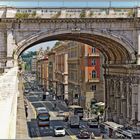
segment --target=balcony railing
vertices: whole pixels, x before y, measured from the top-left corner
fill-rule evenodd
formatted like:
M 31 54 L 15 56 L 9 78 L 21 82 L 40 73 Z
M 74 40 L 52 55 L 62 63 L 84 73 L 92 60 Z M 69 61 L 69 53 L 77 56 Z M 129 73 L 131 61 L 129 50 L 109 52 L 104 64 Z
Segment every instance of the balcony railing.
M 127 18 L 140 17 L 140 9 L 139 7 L 131 8 L 87 8 L 78 8 L 78 10 L 75 9 L 77 8 L 54 8 L 25 8 L 7 7 L 0 7 L 0 18 L 3 18 L 4 16 L 7 18 L 50 18 L 48 19 L 53 18 L 53 19 L 56 18 Z
M 100 56 L 99 53 L 88 53 L 88 57 L 99 57 Z
M 91 82 L 89 83 L 94 82 L 100 82 L 99 78 L 91 78 L 87 80 L 89 81 L 87 82 Z

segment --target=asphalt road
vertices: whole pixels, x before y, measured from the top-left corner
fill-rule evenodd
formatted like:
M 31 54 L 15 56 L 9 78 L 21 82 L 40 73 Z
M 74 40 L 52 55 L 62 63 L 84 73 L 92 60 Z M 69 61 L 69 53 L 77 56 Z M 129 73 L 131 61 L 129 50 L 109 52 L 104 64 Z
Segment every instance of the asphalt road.
M 62 140 L 77 139 L 76 135 L 79 133 L 80 129 L 81 128 L 70 128 L 67 122 L 63 121 L 62 118 L 63 117 L 57 117 L 57 114 L 60 110 L 65 112 L 69 110 L 68 109 L 67 105 L 63 102 L 58 100 L 54 101 L 53 101 L 51 96 L 47 96 L 45 100 L 43 101 L 42 102 L 42 97 L 41 92 L 37 91 L 32 91 L 26 94 L 25 95 L 26 98 L 28 103 L 28 114 L 27 121 L 29 133 L 31 138 L 46 139 L 60 139 Z M 38 107 L 46 107 L 49 112 L 51 116 L 50 121 L 50 126 L 48 127 L 38 127 L 37 122 L 35 116 L 35 108 L 37 108 Z M 66 129 L 66 136 L 62 137 L 54 137 L 54 132 L 53 130 L 54 126 L 58 126 L 56 125 L 61 125 L 65 127 Z M 98 135 L 100 132 L 100 130 L 96 128 L 93 129 L 88 127 L 87 122 L 83 121 L 80 121 L 80 125 L 84 125 L 86 129 L 88 129 L 89 133 L 94 132 L 95 135 Z M 56 106 L 54 109 L 54 104 L 56 104 Z

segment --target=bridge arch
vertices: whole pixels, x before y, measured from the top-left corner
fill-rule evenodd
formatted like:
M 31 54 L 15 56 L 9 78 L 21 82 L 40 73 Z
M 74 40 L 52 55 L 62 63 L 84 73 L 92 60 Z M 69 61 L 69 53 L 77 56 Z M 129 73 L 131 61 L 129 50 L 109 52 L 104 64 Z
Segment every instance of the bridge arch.
M 106 61 L 108 61 L 111 65 L 111 63 L 116 64 L 131 63 L 135 61 L 136 59 L 135 52 L 132 45 L 127 42 L 128 41 L 124 39 L 120 36 L 114 35 L 115 34 L 110 34 L 106 32 L 93 30 L 82 30 L 78 29 L 70 30 L 54 29 L 50 29 L 52 30 L 48 30 L 41 32 L 36 33 L 30 36 L 28 36 L 18 42 L 17 41 L 17 46 L 18 46 L 15 52 L 15 59 L 19 59 L 18 58 L 22 52 L 31 47 L 37 44 L 48 41 L 59 40 L 69 40 L 78 41 L 87 44 L 96 48 L 99 49 L 104 56 Z

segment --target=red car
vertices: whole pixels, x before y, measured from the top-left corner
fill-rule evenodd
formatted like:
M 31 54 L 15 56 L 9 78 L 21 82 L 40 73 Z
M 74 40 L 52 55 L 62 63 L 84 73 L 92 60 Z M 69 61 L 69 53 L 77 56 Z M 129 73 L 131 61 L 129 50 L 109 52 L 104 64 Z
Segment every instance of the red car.
M 90 133 L 86 130 L 81 130 L 79 134 L 77 136 L 78 138 L 83 139 L 89 139 L 90 137 Z

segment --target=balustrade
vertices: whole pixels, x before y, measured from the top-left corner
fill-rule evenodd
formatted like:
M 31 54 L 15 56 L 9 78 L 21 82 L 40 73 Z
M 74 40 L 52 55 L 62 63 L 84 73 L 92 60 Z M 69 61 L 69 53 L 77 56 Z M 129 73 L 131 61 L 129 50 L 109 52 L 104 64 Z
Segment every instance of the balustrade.
M 15 139 L 16 137 L 16 115 L 17 105 L 18 87 L 18 78 L 17 76 L 18 68 L 16 67 L 11 69 L 6 73 L 5 73 L 1 76 L 0 77 L 0 113 L 1 111 L 0 120 L 0 125 L 1 123 L 0 130 L 1 134 L 0 135 L 0 139 L 10 139 L 8 138 Z

